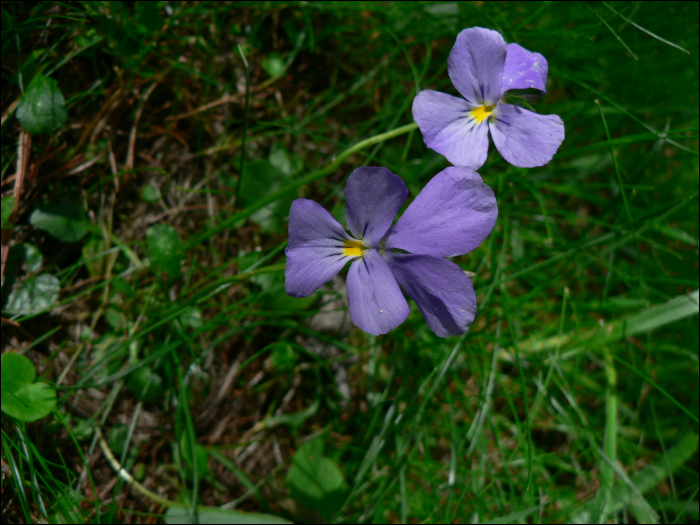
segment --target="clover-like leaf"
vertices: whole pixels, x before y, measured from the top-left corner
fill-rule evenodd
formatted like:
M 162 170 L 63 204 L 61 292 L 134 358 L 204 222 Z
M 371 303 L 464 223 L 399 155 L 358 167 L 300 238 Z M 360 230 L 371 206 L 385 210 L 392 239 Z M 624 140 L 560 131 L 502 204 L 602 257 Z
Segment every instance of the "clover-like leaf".
M 168 224 L 158 224 L 148 229 L 146 233 L 146 238 L 153 268 L 166 273 L 172 279 L 179 277 L 181 263 L 184 257 L 183 254 L 182 245 L 177 232 L 174 227 Z
M 148 183 L 148 184 L 144 185 L 141 191 L 141 197 L 144 202 L 151 203 L 157 202 L 160 197 L 160 193 L 157 187 L 152 184 Z
M 129 377 L 127 381 L 127 385 L 130 391 L 135 395 L 137 399 L 141 400 L 147 403 L 154 403 L 159 401 L 163 398 L 164 388 L 162 377 L 149 367 L 145 366 L 134 371 Z
M 43 257 L 41 253 L 37 247 L 31 244 L 27 243 L 23 243 L 19 246 L 22 246 L 24 251 L 24 261 L 26 265 L 27 271 L 30 273 L 35 273 L 39 272 L 43 264 Z
M 1 217 L 0 228 L 4 228 L 11 215 L 14 208 L 15 196 L 9 195 L 2 198 L 1 205 Z M 8 226 L 12 226 L 9 223 Z
M 287 179 L 287 175 L 283 171 L 268 160 L 262 159 L 245 164 L 240 199 L 242 206 L 248 206 L 256 202 L 279 189 Z M 251 220 L 255 222 L 268 231 L 273 231 L 279 228 L 283 223 L 283 217 L 287 216 L 294 195 L 289 194 L 251 214 Z
M 64 97 L 59 89 L 56 81 L 46 77 L 38 72 L 24 91 L 17 108 L 17 116 L 24 130 L 33 134 L 49 132 L 65 123 L 67 116 Z
M 323 457 L 323 443 L 320 438 L 316 438 L 311 441 L 305 443 L 297 450 L 292 458 L 292 464 L 286 479 L 292 497 L 307 508 L 318 511 L 324 518 L 329 519 L 342 503 L 346 487 L 342 473 L 334 461 L 327 457 Z
M 194 444 L 194 450 L 195 458 L 192 457 L 192 452 L 188 443 L 186 434 L 183 433 L 180 438 L 178 448 L 180 456 L 185 468 L 185 476 L 191 480 L 194 476 L 194 464 L 196 458 L 196 466 L 197 478 L 202 479 L 211 476 L 208 464 L 208 460 L 209 454 L 207 449 L 203 446 L 197 443 Z
M 36 372 L 32 363 L 27 357 L 14 353 L 6 353 L 1 356 L 1 379 L 0 392 L 2 412 L 22 421 L 33 421 L 43 418 L 52 411 L 56 404 L 56 392 L 46 384 L 41 382 L 35 383 Z
M 29 220 L 30 224 L 46 231 L 53 237 L 62 242 L 71 243 L 81 240 L 91 229 L 91 225 L 84 211 L 78 206 L 66 203 L 53 203 L 48 205 L 37 208 L 32 213 Z
M 44 273 L 26 280 L 21 283 L 17 288 L 13 290 L 8 299 L 5 309 L 12 314 L 25 315 L 35 314 L 49 310 L 55 306 L 58 300 L 60 289 L 60 282 L 56 277 L 48 273 Z

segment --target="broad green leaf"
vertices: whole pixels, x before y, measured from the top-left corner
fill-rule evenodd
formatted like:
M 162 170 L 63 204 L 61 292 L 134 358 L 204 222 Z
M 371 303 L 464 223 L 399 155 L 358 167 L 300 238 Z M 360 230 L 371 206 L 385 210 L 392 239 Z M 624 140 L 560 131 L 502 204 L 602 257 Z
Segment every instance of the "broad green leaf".
M 195 442 L 194 449 L 196 460 L 197 475 L 199 479 L 202 479 L 210 476 L 210 472 L 208 464 L 208 451 L 205 447 Z M 186 434 L 183 433 L 179 441 L 179 450 L 181 455 L 181 459 L 185 466 L 185 473 L 188 478 L 192 480 L 194 469 L 193 471 L 194 462 L 192 458 L 190 447 L 187 441 Z
M 50 274 L 45 273 L 28 279 L 24 281 L 10 293 L 5 310 L 13 314 L 24 315 L 28 315 L 38 313 L 49 310 L 54 307 L 57 303 L 60 290 L 60 282 L 56 277 Z
M 24 259 L 28 273 L 35 273 L 39 272 L 43 264 L 43 257 L 41 253 L 37 247 L 31 244 L 27 243 L 23 243 L 20 245 L 24 247 Z
M 120 425 L 115 425 L 110 428 L 107 435 L 107 442 L 109 447 L 118 459 L 122 455 L 127 444 L 128 431 L 129 429 L 127 425 L 119 424 Z
M 43 259 L 41 252 L 35 246 L 28 243 L 21 243 L 11 247 L 7 262 L 6 275 L 14 275 L 25 265 L 27 273 L 34 274 L 41 270 Z
M 34 134 L 49 132 L 65 123 L 67 116 L 64 97 L 59 89 L 55 80 L 46 77 L 38 72 L 24 91 L 17 108 L 17 116 L 25 131 Z
M 453 32 L 456 30 L 457 25 L 458 7 L 457 2 L 436 2 L 432 3 L 426 3 L 423 8 L 429 13 L 439 19 Z
M 32 213 L 29 220 L 30 224 L 44 230 L 59 241 L 70 243 L 78 242 L 89 232 L 92 227 L 84 211 L 78 206 L 66 203 L 54 203 L 35 209 Z
M 153 185 L 149 183 L 143 186 L 141 190 L 141 196 L 142 200 L 148 203 L 152 203 L 158 201 L 160 194 L 159 190 Z
M 5 224 L 9 219 L 11 215 L 14 208 L 15 200 L 15 196 L 9 195 L 2 198 L 1 205 L 1 217 L 0 228 L 5 228 Z
M 4 8 L 0 8 L 1 14 L 2 31 L 7 31 L 11 30 L 14 26 L 14 19 Z
M 197 507 L 197 521 L 193 523 L 226 524 L 257 525 L 268 524 L 289 524 L 290 522 L 277 516 L 257 513 L 251 513 L 235 510 L 228 510 L 220 508 L 210 507 Z M 190 509 L 175 507 L 169 507 L 164 516 L 164 520 L 166 524 L 185 524 L 192 523 L 190 519 Z
M 195 329 L 201 327 L 203 323 L 202 314 L 201 309 L 195 307 L 191 307 L 184 312 L 180 317 L 180 322 L 185 326 Z
M 15 353 L 5 353 L 0 357 L 1 369 L 0 376 L 2 380 L 1 384 L 3 395 L 5 391 L 15 391 L 23 385 L 33 382 L 36 376 L 36 372 L 34 366 L 28 358 L 22 355 Z
M 293 166 L 286 148 L 279 144 L 275 144 L 272 148 L 269 157 L 269 162 L 287 176 L 293 175 Z
M 245 165 L 241 190 L 241 205 L 246 207 L 260 200 L 281 188 L 287 177 L 284 172 L 267 160 L 258 160 Z M 257 211 L 251 215 L 251 220 L 267 230 L 275 230 L 282 227 L 284 217 L 288 216 L 289 210 L 295 195 L 289 194 Z
M 104 315 L 105 319 L 112 329 L 119 330 L 121 326 L 124 319 L 123 315 L 117 310 L 112 308 L 108 308 Z
M 270 162 L 266 160 L 258 160 L 247 163 L 244 169 L 243 180 L 241 184 L 241 206 L 247 207 L 271 193 L 275 191 L 279 187 L 279 183 L 287 178 L 284 173 Z
M 164 387 L 162 377 L 150 368 L 150 367 L 144 366 L 139 368 L 129 375 L 127 382 L 127 386 L 137 399 L 141 400 L 147 403 L 155 403 L 159 401 L 163 398 Z
M 124 294 L 128 297 L 132 298 L 136 295 L 133 289 L 130 284 L 119 276 L 112 277 L 112 285 L 116 291 Z
M 56 404 L 56 394 L 54 390 L 43 382 L 34 383 L 36 372 L 32 363 L 27 357 L 14 353 L 6 353 L 1 356 L 1 408 L 3 412 L 17 419 L 24 421 L 32 421 L 43 418 L 52 411 Z
M 273 52 L 266 58 L 262 59 L 261 64 L 262 66 L 269 75 L 274 78 L 280 76 L 284 73 L 285 69 L 285 63 L 281 56 L 277 53 Z
M 263 274 L 258 277 L 265 275 L 272 275 L 266 281 L 262 281 L 268 286 L 263 286 L 265 291 L 260 298 L 260 303 L 262 307 L 268 310 L 279 311 L 297 311 L 309 309 L 318 301 L 319 293 L 314 293 L 307 297 L 297 298 L 289 296 L 286 292 L 282 276 L 278 274 Z
M 346 488 L 342 472 L 331 459 L 323 456 L 323 441 L 318 437 L 310 441 L 306 442 L 297 450 L 292 458 L 292 465 L 287 475 L 286 481 L 292 497 L 307 508 L 317 511 L 326 519 L 330 518 L 342 503 Z
M 146 233 L 146 238 L 150 254 L 152 266 L 157 270 L 166 273 L 170 279 L 174 279 L 179 276 L 181 263 L 184 257 L 183 254 L 182 245 L 177 232 L 174 227 L 168 224 L 158 224 L 148 229 Z
M 271 358 L 271 364 L 276 371 L 284 371 L 292 369 L 297 361 L 297 356 L 296 352 L 290 344 L 286 342 L 278 342 L 273 347 Z

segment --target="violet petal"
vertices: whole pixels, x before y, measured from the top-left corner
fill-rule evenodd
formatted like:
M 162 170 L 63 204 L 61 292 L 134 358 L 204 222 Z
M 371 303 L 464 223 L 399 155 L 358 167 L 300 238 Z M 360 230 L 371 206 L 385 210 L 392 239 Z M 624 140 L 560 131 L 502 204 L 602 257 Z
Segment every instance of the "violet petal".
M 548 64 L 545 58 L 541 54 L 529 51 L 516 44 L 510 43 L 507 47 L 507 53 L 503 73 L 501 92 L 502 94 L 511 89 L 521 89 L 534 88 L 546 93 L 546 85 L 548 70 Z
M 471 103 L 477 105 L 493 105 L 499 102 L 504 65 L 506 58 L 507 46 L 502 36 L 496 31 L 477 27 L 473 27 L 460 32 L 448 58 L 448 73 L 456 89 Z
M 335 276 L 351 258 L 343 254 L 345 240 L 351 240 L 341 225 L 324 208 L 314 201 L 306 199 L 297 199 L 292 204 L 289 217 L 289 242 L 285 251 L 287 258 L 285 273 L 285 282 L 286 292 L 293 297 L 307 297 Z
M 489 126 L 495 146 L 504 158 L 510 163 L 519 167 L 535 167 L 547 164 L 552 158 L 563 141 L 565 134 L 564 123 L 558 115 L 540 115 L 520 107 L 507 104 L 499 104 L 489 121 Z
M 493 229 L 498 213 L 496 199 L 491 188 L 484 184 L 479 174 L 469 167 L 448 167 L 430 180 L 387 235 L 386 247 L 403 249 L 412 253 L 446 257 L 465 254 L 475 249 L 486 239 Z
M 347 278 L 347 291 L 350 315 L 353 323 L 365 332 L 375 335 L 385 334 L 405 321 L 410 311 L 409 307 L 388 265 L 375 249 L 365 250 L 363 257 L 355 261 L 350 267 Z
M 423 90 L 415 98 L 413 104 L 413 116 L 421 131 L 425 142 L 428 147 L 445 156 L 452 165 L 467 166 L 477 169 L 483 165 L 486 160 L 488 151 L 488 134 L 487 119 L 479 123 L 470 114 L 470 110 L 476 107 L 462 99 L 443 93 L 430 90 Z
M 439 337 L 465 334 L 476 315 L 476 296 L 470 279 L 460 267 L 446 259 L 426 255 L 398 254 L 386 251 L 384 255 L 397 281 L 404 290 L 416 303 L 431 330 Z
M 367 246 L 376 247 L 391 225 L 398 211 L 408 196 L 408 191 L 402 179 L 383 167 L 361 167 L 354 170 L 349 177 L 345 187 L 346 205 L 346 219 L 350 231 Z

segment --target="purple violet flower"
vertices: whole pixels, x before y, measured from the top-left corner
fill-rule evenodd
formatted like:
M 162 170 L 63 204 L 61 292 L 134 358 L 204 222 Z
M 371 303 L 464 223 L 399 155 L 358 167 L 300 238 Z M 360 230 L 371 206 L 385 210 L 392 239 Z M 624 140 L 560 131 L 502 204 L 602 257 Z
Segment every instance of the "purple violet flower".
M 454 86 L 464 99 L 431 90 L 423 90 L 414 98 L 413 115 L 428 147 L 445 156 L 453 165 L 480 168 L 487 159 L 489 128 L 495 146 L 508 162 L 519 167 L 531 167 L 542 166 L 550 161 L 564 139 L 565 132 L 562 119 L 556 115 L 540 115 L 517 106 L 504 103 L 503 98 L 509 89 L 535 88 L 544 93 L 548 70 L 547 61 L 541 54 L 530 52 L 516 44 L 507 44 L 498 32 L 473 26 L 460 32 L 448 58 L 448 73 Z
M 444 258 L 471 252 L 490 234 L 498 214 L 494 193 L 473 169 L 466 167 L 449 167 L 438 174 L 427 184 L 392 228 L 392 221 L 409 194 L 402 179 L 383 167 L 359 167 L 352 172 L 345 186 L 347 223 L 353 237 L 317 202 L 299 198 L 292 203 L 289 218 L 289 239 L 285 277 L 287 294 L 296 297 L 309 296 L 339 272 L 348 261 L 352 261 L 347 275 L 347 290 L 350 314 L 354 324 L 366 332 L 376 335 L 384 334 L 401 324 L 409 314 L 409 307 L 398 285 L 416 302 L 432 331 L 441 337 L 466 333 L 476 314 L 476 296 L 470 279 L 458 265 Z

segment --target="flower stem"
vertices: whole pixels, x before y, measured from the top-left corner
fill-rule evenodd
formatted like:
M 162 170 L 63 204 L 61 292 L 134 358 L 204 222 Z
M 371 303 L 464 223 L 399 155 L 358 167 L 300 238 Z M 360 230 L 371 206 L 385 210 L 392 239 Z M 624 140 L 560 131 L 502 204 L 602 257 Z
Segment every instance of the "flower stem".
M 223 230 L 248 217 L 258 210 L 277 200 L 286 194 L 323 177 L 333 172 L 349 157 L 355 153 L 375 144 L 385 141 L 410 132 L 417 129 L 417 124 L 412 123 L 369 138 L 354 145 L 341 153 L 326 167 L 311 173 L 287 185 L 279 190 L 268 195 L 260 200 L 223 221 L 217 226 L 208 230 L 197 236 L 188 243 L 185 248 L 189 248 L 206 240 Z

